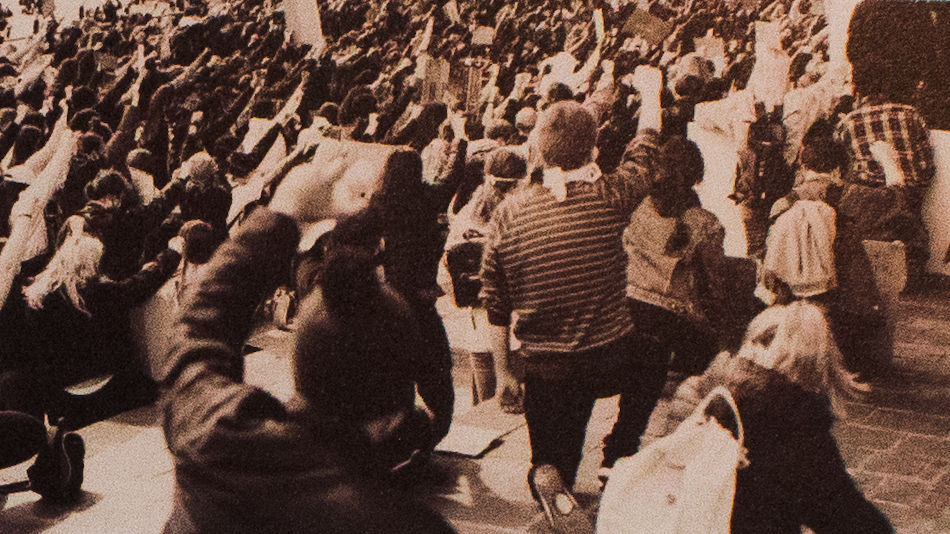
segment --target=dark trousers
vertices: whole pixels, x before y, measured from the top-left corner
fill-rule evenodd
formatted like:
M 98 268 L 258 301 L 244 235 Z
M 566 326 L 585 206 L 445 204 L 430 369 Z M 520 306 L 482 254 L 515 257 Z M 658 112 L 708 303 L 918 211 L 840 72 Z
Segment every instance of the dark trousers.
M 771 203 L 747 201 L 740 204 L 741 215 L 744 228 L 747 246 L 747 256 L 751 258 L 764 259 L 765 253 L 765 247 L 768 234 Z
M 664 308 L 629 298 L 627 304 L 637 329 L 645 339 L 641 345 L 641 350 L 647 353 L 651 361 L 658 361 L 672 357 L 671 366 L 673 371 L 693 375 L 702 374 L 719 351 L 718 341 L 715 332 L 710 328 L 705 328 L 695 323 L 685 316 L 677 314 Z
M 848 371 L 862 375 L 867 378 L 886 373 L 893 357 L 893 327 L 882 313 L 856 314 L 843 311 L 831 305 L 828 309 L 829 326 L 843 357 L 845 367 Z
M 448 433 L 453 415 L 455 393 L 452 372 L 453 363 L 451 350 L 442 319 L 433 303 L 421 303 L 412 306 L 421 333 L 424 339 L 425 354 L 417 355 L 421 359 L 419 373 L 416 378 L 418 391 L 427 407 L 435 416 L 432 448 Z
M 667 362 L 642 358 L 642 339 L 633 335 L 629 335 L 609 345 L 569 356 L 537 354 L 529 357 L 525 379 L 525 412 L 531 448 L 533 465 L 549 464 L 556 467 L 567 487 L 573 486 L 582 456 L 588 421 L 597 398 L 620 394 L 620 410 L 611 432 L 604 440 L 604 465 L 612 465 L 616 459 L 635 453 L 666 380 Z M 545 358 L 568 360 L 554 375 L 545 368 Z

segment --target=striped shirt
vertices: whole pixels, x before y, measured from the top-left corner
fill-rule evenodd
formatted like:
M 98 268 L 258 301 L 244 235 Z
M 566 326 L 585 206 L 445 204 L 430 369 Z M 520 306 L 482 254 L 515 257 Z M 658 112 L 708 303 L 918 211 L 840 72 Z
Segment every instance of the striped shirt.
M 634 328 L 625 304 L 626 268 L 627 258 L 622 245 L 622 235 L 633 212 L 645 195 L 649 184 L 643 177 L 652 175 L 649 165 L 639 160 L 655 150 L 655 135 L 651 132 L 634 140 L 616 174 L 603 176 L 594 183 L 572 182 L 567 184 L 567 199 L 561 203 L 541 184 L 533 184 L 506 198 L 493 214 L 482 263 L 482 297 L 491 325 L 508 326 L 513 315 L 517 316 L 514 333 L 527 353 L 572 353 L 601 346 L 619 339 Z

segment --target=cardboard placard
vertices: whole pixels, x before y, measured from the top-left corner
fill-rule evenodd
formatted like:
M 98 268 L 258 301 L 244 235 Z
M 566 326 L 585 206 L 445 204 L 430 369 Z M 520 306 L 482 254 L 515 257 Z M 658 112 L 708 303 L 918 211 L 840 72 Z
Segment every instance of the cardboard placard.
M 293 41 L 298 44 L 310 44 L 320 55 L 326 46 L 326 42 L 322 30 L 322 26 L 319 8 L 315 0 L 284 0 L 283 5 L 287 26 L 292 33 Z
M 784 96 L 788 89 L 788 73 L 791 60 L 781 47 L 781 28 L 779 23 L 758 21 L 755 24 L 756 39 L 755 46 L 756 62 L 749 79 L 747 87 L 755 96 L 756 101 L 766 103 L 766 109 L 770 109 L 783 103 Z
M 473 31 L 472 40 L 472 46 L 490 46 L 493 44 L 495 36 L 495 29 L 487 26 L 479 26 Z
M 422 103 L 432 103 L 443 102 L 445 93 L 448 89 L 451 66 L 447 60 L 443 58 L 434 58 L 428 57 L 427 65 L 425 70 L 420 97 Z

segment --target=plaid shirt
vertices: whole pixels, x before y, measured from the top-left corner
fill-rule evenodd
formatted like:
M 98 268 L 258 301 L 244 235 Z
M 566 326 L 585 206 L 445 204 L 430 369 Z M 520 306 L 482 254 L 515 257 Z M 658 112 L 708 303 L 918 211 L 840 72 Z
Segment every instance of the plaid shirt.
M 885 187 L 885 178 L 883 168 L 871 155 L 870 145 L 878 140 L 892 144 L 898 155 L 899 163 L 908 187 L 915 189 L 922 195 L 930 185 L 935 175 L 935 167 L 933 149 L 930 143 L 928 130 L 916 110 L 908 105 L 887 103 L 880 105 L 861 106 L 844 118 L 838 128 L 836 137 L 846 148 L 852 165 L 844 174 L 845 181 L 875 187 Z

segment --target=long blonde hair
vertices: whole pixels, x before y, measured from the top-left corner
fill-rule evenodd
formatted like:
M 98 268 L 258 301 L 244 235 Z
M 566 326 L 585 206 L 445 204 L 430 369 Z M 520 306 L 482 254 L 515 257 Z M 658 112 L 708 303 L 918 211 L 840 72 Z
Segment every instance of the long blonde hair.
M 795 301 L 787 305 L 771 307 L 762 312 L 750 323 L 738 355 L 747 358 L 760 365 L 775 370 L 808 391 L 826 396 L 831 403 L 832 409 L 836 415 L 843 417 L 845 413 L 842 397 L 852 397 L 863 389 L 855 382 L 855 377 L 844 368 L 842 356 L 834 340 L 823 312 L 819 307 L 805 301 Z
M 64 224 L 64 240 L 47 266 L 23 292 L 29 306 L 34 309 L 41 309 L 46 296 L 59 288 L 63 288 L 74 307 L 87 315 L 91 314 L 86 308 L 80 292 L 89 282 L 99 276 L 100 263 L 103 252 L 103 244 L 99 239 L 85 232 L 85 220 L 80 216 L 71 216 Z

